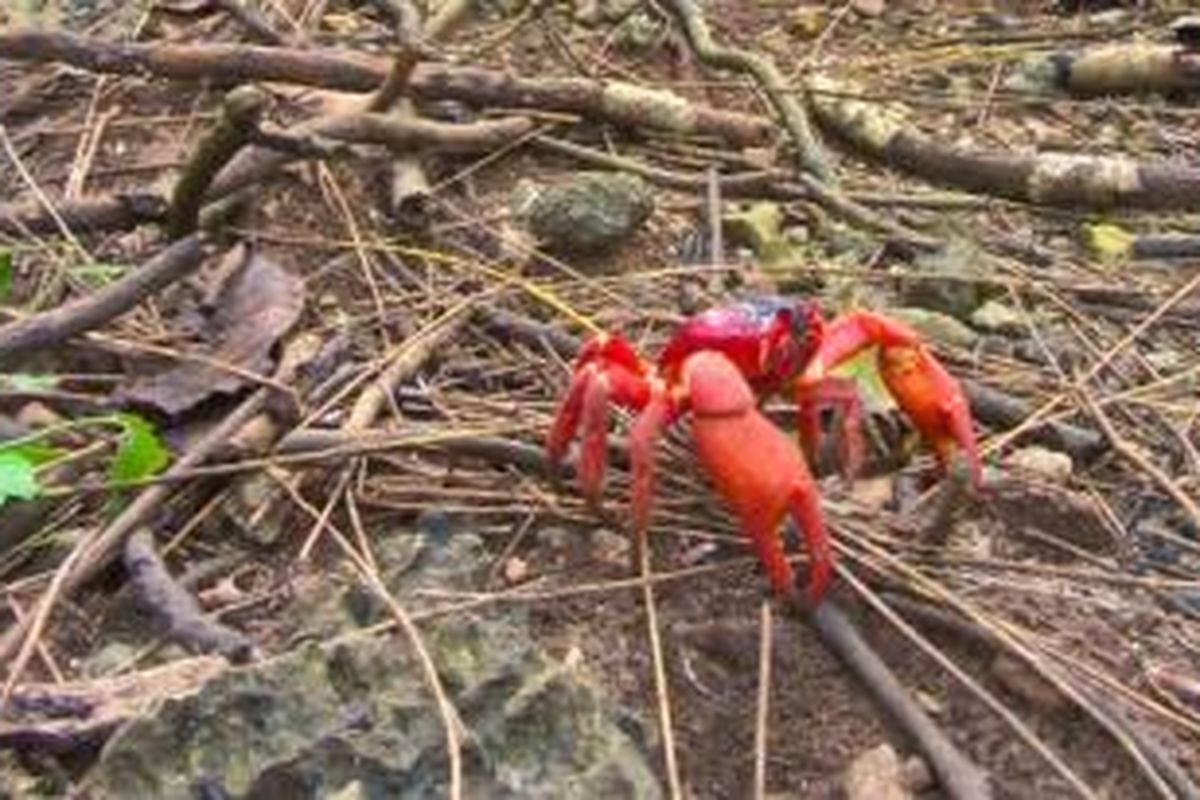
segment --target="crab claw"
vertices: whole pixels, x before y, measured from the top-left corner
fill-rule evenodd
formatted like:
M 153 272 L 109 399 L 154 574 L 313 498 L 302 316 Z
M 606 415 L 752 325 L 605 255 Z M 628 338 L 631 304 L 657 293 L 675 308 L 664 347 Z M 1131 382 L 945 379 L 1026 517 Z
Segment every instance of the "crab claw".
M 775 593 L 789 595 L 795 592 L 793 569 L 786 559 L 779 530 L 784 518 L 790 514 L 804 536 L 809 555 L 809 582 L 805 593 L 813 605 L 820 603 L 832 576 L 832 555 L 822 516 L 818 492 L 798 445 L 758 412 L 754 394 L 737 367 L 723 355 L 712 351 L 703 351 L 689 357 L 681 370 L 686 401 L 692 412 L 692 434 L 698 456 L 715 488 L 737 516 L 744 532 L 751 538 Z
M 878 366 L 881 378 L 899 407 L 934 451 L 944 471 L 949 471 L 957 457 L 965 458 L 972 484 L 978 489 L 982 481 L 982 469 L 968 403 L 960 384 L 943 367 L 913 329 L 898 321 L 871 312 L 859 311 L 840 316 L 828 325 L 820 347 L 795 385 L 802 437 L 811 452 L 820 434 L 819 407 L 836 404 L 845 408 L 846 450 L 853 467 L 861 458 L 861 412 L 857 395 L 843 387 L 843 380 L 829 376 L 828 371 L 870 347 L 878 347 Z
M 949 474 L 957 457 L 965 460 L 972 485 L 977 489 L 982 485 L 982 468 L 968 402 L 960 385 L 924 346 L 884 348 L 880 354 L 880 373 L 898 405 L 932 448 L 944 472 Z
M 572 380 L 557 410 L 546 440 L 546 453 L 552 472 L 557 472 L 576 433 L 580 432 L 581 446 L 577 472 L 581 490 L 591 503 L 597 504 L 602 493 L 607 463 L 606 440 L 610 405 L 614 405 L 640 411 L 650 399 L 649 368 L 627 341 L 619 336 L 602 334 L 584 344 L 574 364 Z

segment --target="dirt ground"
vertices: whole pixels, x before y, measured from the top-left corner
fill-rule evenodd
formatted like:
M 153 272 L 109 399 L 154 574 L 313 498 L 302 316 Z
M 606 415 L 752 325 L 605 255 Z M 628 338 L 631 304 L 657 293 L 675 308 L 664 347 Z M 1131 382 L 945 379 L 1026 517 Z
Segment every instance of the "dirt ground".
M 1015 443 L 986 428 L 983 439 L 990 479 L 1015 481 L 1019 489 L 960 510 L 944 544 L 933 546 L 906 533 L 904 487 L 935 475 L 924 455 L 874 452 L 867 477 L 851 486 L 835 475 L 821 479 L 826 511 L 845 566 L 880 589 L 912 589 L 914 571 L 985 616 L 990 632 L 1005 626 L 1200 780 L 1200 709 L 1151 682 L 1154 667 L 1170 664 L 1200 682 L 1200 590 L 1195 531 L 1139 466 L 1111 450 L 1057 483 L 1006 466 Z M 874 95 L 910 104 L 916 126 L 950 145 L 1021 152 L 1051 149 L 1198 163 L 1195 99 L 1028 100 L 1002 90 L 1021 57 L 1161 31 L 1176 10 L 1168 3 L 1144 3 L 1108 20 L 1054 12 L 1043 2 L 886 2 L 878 17 L 842 5 L 716 0 L 705 8 L 717 40 L 769 54 L 792 80 L 810 69 L 855 78 Z M 351 158 L 323 172 L 308 164 L 273 182 L 235 227 L 304 277 L 308 308 L 299 328 L 346 341 L 345 362 L 357 366 L 432 321 L 454 299 L 493 288 L 502 302 L 578 334 L 578 327 L 522 296 L 490 273 L 446 268 L 430 250 L 492 265 L 513 261 L 511 193 L 520 180 L 555 182 L 581 168 L 565 157 L 525 146 L 497 155 L 432 159 L 430 224 L 418 234 L 397 233 L 375 204 L 377 163 Z M 365 461 L 351 483 L 368 523 L 410 525 L 430 508 L 495 541 L 496 567 L 484 590 L 602 588 L 526 603 L 548 652 L 563 658 L 574 651 L 635 717 L 656 765 L 663 766 L 658 702 L 641 590 L 602 587 L 632 574 L 629 541 L 591 514 L 568 483 L 558 495 L 539 475 L 469 459 L 382 453 Z M 671 437 L 651 540 L 656 572 L 712 566 L 712 570 L 656 587 L 680 775 L 689 797 L 748 797 L 754 774 L 760 611 L 766 588 L 727 515 L 709 498 L 680 430 Z M 166 189 L 218 108 L 220 93 L 210 88 L 0 61 L 0 108 L 10 146 L 35 183 L 57 197 L 86 162 L 83 196 Z M 790 277 L 770 278 L 746 264 L 727 274 L 685 269 L 687 243 L 703 232 L 703 194 L 656 189 L 656 213 L 619 251 L 600 259 L 527 259 L 524 273 L 602 327 L 623 330 L 652 352 L 697 295 L 708 305 L 757 287 L 893 305 L 909 260 L 882 246 L 854 265 L 814 246 L 810 264 Z M 1056 315 L 1046 345 L 1066 363 L 1092 364 L 1195 272 L 1197 261 L 1105 265 L 1080 250 L 1077 228 L 1097 218 L 1140 230 L 1197 229 L 1194 215 L 1094 215 L 997 201 L 950 209 L 898 204 L 875 209 L 923 230 L 979 242 L 1016 241 L 1051 254 L 1049 266 L 1014 261 L 1004 279 L 1026 287 L 1031 309 Z M 772 798 L 836 798 L 849 763 L 883 742 L 914 753 L 803 622 L 775 613 L 765 787 Z M 581 26 L 565 4 L 535 12 L 488 13 L 449 38 L 447 58 L 530 74 L 637 80 L 725 109 L 768 114 L 762 98 L 744 80 L 705 69 L 678 35 L 662 27 L 655 47 L 621 49 L 613 24 Z M 381 427 L 433 420 L 447 428 L 521 428 L 513 437 L 538 445 L 566 379 L 561 359 L 470 326 L 399 394 Z M 955 742 L 993 776 L 997 798 L 1058 798 L 1078 795 L 1006 722 L 840 581 L 834 591 L 873 646 Z M 1159 796 L 1125 749 L 1090 717 L 1041 685 L 1028 667 L 997 666 L 995 651 L 969 636 L 907 616 L 951 660 L 989 690 L 1101 797 L 1129 800 Z M 278 516 L 283 535 L 267 549 L 218 539 L 219 515 L 205 521 L 173 557 L 178 572 L 233 551 L 245 576 L 231 620 L 258 632 L 267 653 L 287 646 L 270 638 L 272 608 L 286 601 L 294 555 L 312 527 L 310 516 L 290 507 Z M 1180 380 L 1129 404 L 1119 427 L 1197 498 L 1196 386 Z M 952 372 L 1044 401 L 1068 384 L 1050 365 L 1020 359 L 1025 334 L 997 346 L 937 348 Z M 205 42 L 239 40 L 239 29 L 221 15 L 148 13 L 101 5 L 79 24 L 94 36 Z M 1199 340 L 1195 314 L 1156 328 L 1088 390 L 1103 398 L 1135 385 L 1149 359 L 1154 380 L 1194 368 Z M 62 387 L 101 405 L 109 390 L 161 362 L 81 345 L 41 358 L 31 368 L 76 376 Z M 20 256 L 12 294 L 24 302 L 90 288 L 85 272 L 47 279 L 73 251 L 50 237 L 5 236 L 0 243 Z M 61 665 L 81 664 L 105 645 L 88 616 L 102 612 L 120 575 L 77 595 L 45 640 Z M 193 284 L 111 326 L 111 332 L 143 343 L 187 347 L 187 315 L 203 288 Z M 370 49 L 386 30 L 373 13 L 350 3 L 328 3 L 323 22 L 308 21 L 312 42 Z M 836 170 L 845 191 L 915 195 L 931 187 L 834 148 Z M 700 170 L 715 158 L 648 136 L 604 130 L 608 147 L 675 169 Z M 32 560 L 3 561 L 6 595 L 27 608 L 61 552 L 49 547 Z M 136 262 L 155 235 L 146 229 L 89 236 L 84 243 L 98 265 Z M 270 120 L 292 124 L 337 101 L 308 90 L 276 85 Z M 162 527 L 178 532 L 216 491 L 197 478 L 166 504 Z M 85 495 L 58 508 L 60 528 L 79 531 L 102 523 L 104 504 Z M 321 509 L 341 468 L 312 466 L 300 494 Z M 1115 286 L 1143 305 L 1087 304 L 1069 292 L 1080 286 Z M 10 158 L 0 158 L 0 202 L 33 197 Z M 810 223 L 824 213 L 803 202 L 788 206 L 788 224 L 820 242 L 830 230 Z M 623 509 L 629 480 L 618 466 L 606 494 L 609 509 Z M 351 402 L 326 405 L 324 422 L 340 425 Z M 0 395 L 4 416 L 16 416 L 28 397 Z M 1082 405 L 1068 395 L 1066 420 L 1087 422 Z M 161 424 L 172 443 L 186 441 L 186 424 Z M 804 33 L 808 6 L 824 34 Z M 1166 526 L 1173 539 L 1143 534 L 1146 525 Z M 769 409 L 787 423 L 786 403 L 771 401 Z M 873 548 L 881 548 L 904 567 L 883 564 Z M 280 1 L 298 17 L 305 3 Z

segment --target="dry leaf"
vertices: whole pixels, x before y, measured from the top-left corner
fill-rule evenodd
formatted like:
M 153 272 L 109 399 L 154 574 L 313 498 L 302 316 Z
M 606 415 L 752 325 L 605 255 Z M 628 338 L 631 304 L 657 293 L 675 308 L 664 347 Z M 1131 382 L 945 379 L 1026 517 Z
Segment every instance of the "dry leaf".
M 230 274 L 209 302 L 214 309 L 208 328 L 213 347 L 200 352 L 208 359 L 230 365 L 248 373 L 269 374 L 272 364 L 271 352 L 276 342 L 294 326 L 303 310 L 305 298 L 303 281 L 272 260 L 258 253 L 250 253 L 241 268 Z M 215 395 L 233 393 L 243 388 L 250 378 L 198 361 L 184 361 L 174 368 L 154 376 L 136 381 L 119 393 L 122 400 L 152 407 L 170 416 L 179 415 Z

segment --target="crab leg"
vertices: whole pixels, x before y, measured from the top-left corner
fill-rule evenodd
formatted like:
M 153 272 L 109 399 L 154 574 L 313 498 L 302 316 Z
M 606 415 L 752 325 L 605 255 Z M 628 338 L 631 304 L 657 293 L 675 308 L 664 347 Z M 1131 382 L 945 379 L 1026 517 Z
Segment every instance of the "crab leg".
M 857 476 L 863 461 L 863 417 L 862 402 L 855 382 L 851 379 L 832 376 L 827 376 L 824 380 L 813 386 L 797 385 L 795 396 L 801 440 L 810 461 L 817 464 L 822 436 L 820 415 L 824 407 L 833 406 L 839 409 L 843 434 L 839 442 L 842 467 L 847 477 Z
M 610 407 L 614 405 L 640 412 L 650 400 L 650 384 L 646 374 L 648 368 L 628 343 L 619 337 L 602 335 L 588 342 L 581 351 L 574 367 L 574 374 L 547 436 L 546 452 L 553 470 L 564 460 L 571 441 L 578 430 L 581 440 L 578 474 L 581 489 L 590 502 L 597 503 L 602 492 L 607 463 L 606 437 Z
M 663 388 L 652 392 L 651 399 L 639 415 L 632 428 L 630 435 L 630 453 L 632 477 L 631 504 L 634 531 L 638 534 L 644 533 L 648 528 L 654 488 L 655 452 L 663 431 L 678 416 L 678 409 L 674 407 Z

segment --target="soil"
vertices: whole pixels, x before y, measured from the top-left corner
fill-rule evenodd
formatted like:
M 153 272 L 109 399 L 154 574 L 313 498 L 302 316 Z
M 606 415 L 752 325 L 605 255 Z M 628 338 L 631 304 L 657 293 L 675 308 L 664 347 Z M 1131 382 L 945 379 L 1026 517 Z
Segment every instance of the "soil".
M 1148 667 L 1171 662 L 1200 675 L 1195 536 L 1148 477 L 1113 453 L 1078 469 L 1061 491 L 1102 503 L 1086 538 L 1075 512 L 1035 514 L 987 502 L 964 510 L 942 548 L 907 538 L 892 500 L 906 480 L 933 476 L 927 457 L 903 454 L 903 474 L 891 472 L 896 455 L 875 453 L 867 478 L 851 489 L 836 475 L 821 480 L 831 526 L 853 554 L 842 558 L 859 576 L 876 578 L 860 540 L 866 538 L 1001 623 L 1018 626 L 1046 657 L 1104 674 L 1107 684 L 1088 684 L 1200 781 L 1200 712 L 1154 689 Z M 996 89 L 1017 56 L 1085 44 L 1108 34 L 1102 23 L 1051 13 L 1046 2 L 888 1 L 880 18 L 828 4 L 819 54 L 795 29 L 799 8 L 793 3 L 720 0 L 705 5 L 717 39 L 770 54 L 793 76 L 811 65 L 866 82 L 873 93 L 910 102 L 918 126 L 948 142 L 1023 151 L 1064 143 L 1081 152 L 1199 162 L 1194 101 L 1021 101 Z M 356 368 L 436 317 L 447 301 L 490 286 L 529 315 L 570 326 L 485 273 L 412 254 L 433 249 L 491 265 L 512 260 L 509 195 L 519 180 L 561 181 L 580 165 L 530 148 L 500 158 L 431 160 L 431 181 L 439 187 L 429 228 L 402 240 L 408 250 L 334 261 L 357 235 L 378 245 L 395 230 L 375 204 L 372 177 L 353 160 L 322 170 L 308 163 L 271 184 L 236 228 L 307 278 L 310 306 L 300 328 L 350 340 L 349 360 Z M 659 513 L 651 535 L 657 572 L 714 563 L 723 567 L 656 588 L 680 772 L 688 797 L 745 798 L 754 774 L 760 611 L 766 585 L 725 513 L 709 499 L 680 430 L 665 448 Z M 166 189 L 218 108 L 220 94 L 211 88 L 0 63 L 4 122 L 13 147 L 39 186 L 59 197 L 89 135 L 105 126 L 86 171 L 85 195 Z M 543 589 L 597 585 L 630 577 L 629 552 L 618 548 L 568 484 L 558 496 L 537 476 L 464 459 L 380 453 L 357 474 L 354 487 L 369 525 L 414 526 L 419 513 L 433 509 L 495 541 L 498 577 L 510 558 L 521 558 L 520 583 Z M 801 620 L 775 613 L 766 787 L 773 798 L 840 798 L 842 775 L 854 758 L 886 741 L 907 757 L 914 752 Z M 603 328 L 621 329 L 650 352 L 665 342 L 688 297 L 714 304 L 765 281 L 751 266 L 730 273 L 679 270 L 687 239 L 703 229 L 704 197 L 661 190 L 653 218 L 614 254 L 568 264 L 589 279 L 576 281 L 556 258 L 530 259 L 524 273 Z M 768 114 L 765 103 L 741 81 L 706 71 L 675 34 L 645 53 L 614 47 L 612 26 L 583 27 L 558 5 L 542 14 L 488 15 L 451 39 L 448 55 L 525 74 L 635 78 L 726 109 Z M 1040 271 L 1020 264 L 1004 277 L 1033 282 L 1037 309 L 1063 310 L 1070 352 L 1094 359 L 1141 318 L 1103 312 L 1072 299 L 1071 286 L 1113 284 L 1154 308 L 1179 282 L 1172 266 L 1124 264 L 1117 271 L 1079 252 L 1074 233 L 1086 215 L 1000 203 L 954 212 L 902 207 L 876 209 L 929 230 L 993 241 L 1004 235 L 1051 249 L 1056 261 Z M 503 345 L 471 325 L 379 423 L 438 420 L 451 427 L 527 424 L 518 437 L 537 445 L 566 379 L 560 361 L 529 345 Z M 841 584 L 834 590 L 873 646 L 957 744 L 993 776 L 997 798 L 1063 798 L 1077 795 L 1002 719 Z M 560 658 L 575 650 L 635 719 L 656 764 L 664 762 L 642 592 L 623 587 L 529 603 L 542 645 Z M 1137 800 L 1158 796 L 1126 752 L 1088 716 L 998 677 L 991 650 L 964 636 L 921 625 L 939 649 L 1010 708 L 1101 797 Z M 210 520 L 173 556 L 176 572 L 233 551 L 250 577 L 231 619 L 276 653 L 289 643 L 272 640 L 271 613 L 299 580 L 292 559 L 312 521 L 293 507 L 279 517 L 283 533 L 273 550 L 253 547 Z M 1196 496 L 1196 404 L 1185 388 L 1146 401 L 1178 426 L 1173 435 L 1131 413 L 1120 422 Z M 76 599 L 45 640 L 61 665 L 81 664 L 104 646 L 101 618 L 121 577 L 114 573 Z M 1063 385 L 1051 367 L 1020 362 L 1009 350 L 995 357 L 955 349 L 944 354 L 952 371 L 1045 400 Z M 102 402 L 108 385 L 158 363 L 80 345 L 28 368 L 93 374 L 72 386 Z M 1141 375 L 1148 355 L 1175 354 L 1174 373 L 1195 365 L 1195 319 L 1157 331 L 1097 382 L 1097 393 L 1115 393 Z M 893 298 L 905 263 L 880 247 L 874 269 L 843 276 L 844 262 L 816 258 L 821 297 Z M 131 339 L 178 348 L 188 341 L 172 320 L 195 304 L 199 286 L 178 288 L 107 331 Z M 25 303 L 52 284 L 68 247 L 11 236 L 0 243 L 20 256 L 12 295 Z M 238 40 L 239 29 L 223 17 L 151 14 L 141 39 Z M 836 167 L 846 191 L 918 192 L 929 188 L 837 150 Z M 367 10 L 332 2 L 316 41 L 360 44 L 387 32 Z M 154 238 L 145 229 L 86 237 L 86 248 L 98 264 L 135 264 Z M 19 580 L 44 572 L 62 553 L 51 548 L 30 562 L 4 562 L 3 578 L 27 609 L 36 596 Z M 198 480 L 178 494 L 160 521 L 167 532 L 180 530 L 214 488 Z M 292 123 L 311 113 L 314 93 L 278 86 L 271 120 Z M 106 39 L 130 35 L 128 13 L 102 6 L 78 25 Z M 1169 3 L 1147 3 L 1112 24 L 1156 30 L 1172 15 Z M 1170 552 L 1151 551 L 1138 532 L 1149 518 L 1192 543 Z M 104 503 L 89 496 L 62 511 L 73 529 L 101 523 Z M 604 130 L 618 152 L 665 154 L 649 136 Z M 313 471 L 301 493 L 322 509 L 339 467 Z M 0 159 L 1 200 L 33 197 L 7 159 Z M 628 475 L 616 467 L 606 496 L 609 509 L 624 509 Z M 804 272 L 771 288 L 793 292 L 815 282 Z M 88 285 L 68 269 L 50 295 Z M 338 426 L 350 406 L 347 400 L 328 408 L 323 423 Z M 799 203 L 789 210 L 792 226 L 814 212 Z M 1141 216 L 1122 223 L 1154 229 L 1160 220 Z M 986 458 L 999 472 L 1008 443 Z M 665 167 L 694 168 L 679 152 Z M 868 494 L 882 480 L 884 503 Z M 5 416 L 21 405 L 0 399 Z M 1069 419 L 1087 420 L 1073 404 Z

